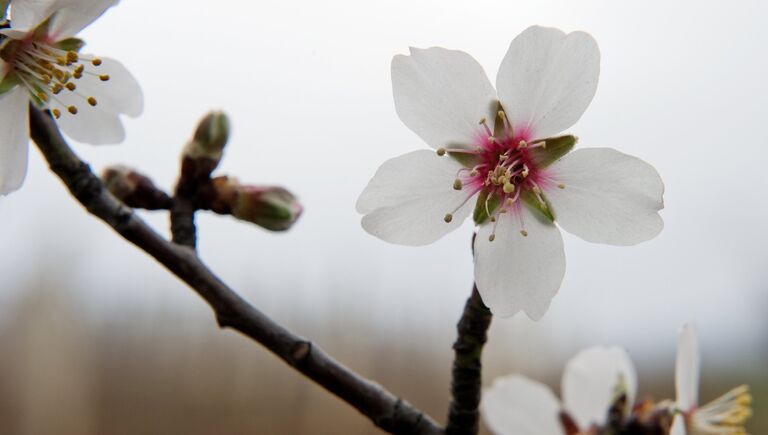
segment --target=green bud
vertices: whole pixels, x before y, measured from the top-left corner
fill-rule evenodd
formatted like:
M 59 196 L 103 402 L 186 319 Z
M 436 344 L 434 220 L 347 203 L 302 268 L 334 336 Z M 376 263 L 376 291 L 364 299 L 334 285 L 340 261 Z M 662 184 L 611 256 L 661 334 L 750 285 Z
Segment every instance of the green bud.
M 230 132 L 230 124 L 227 116 L 222 112 L 210 112 L 200 121 L 192 139 L 185 149 L 185 154 L 193 158 L 203 157 L 218 161 L 221 159 L 222 152 L 228 140 Z
M 230 214 L 238 219 L 253 223 L 271 231 L 286 231 L 295 223 L 302 213 L 303 208 L 295 196 L 289 191 L 281 187 L 241 185 L 236 179 L 228 177 L 218 177 L 213 180 L 213 184 L 216 195 L 211 208 L 215 212 L 223 214 Z

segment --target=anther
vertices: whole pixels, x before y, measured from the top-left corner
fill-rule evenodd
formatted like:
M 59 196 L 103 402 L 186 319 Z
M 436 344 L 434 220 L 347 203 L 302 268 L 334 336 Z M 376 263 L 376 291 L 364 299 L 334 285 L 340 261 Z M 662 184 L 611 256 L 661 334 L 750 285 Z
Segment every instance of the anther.
M 60 84 L 56 83 L 51 89 L 51 90 L 54 95 L 58 95 L 63 89 L 63 86 Z
M 454 216 L 450 213 L 448 213 L 444 216 L 444 220 L 446 223 L 450 223 L 452 221 L 453 217 Z
M 558 184 L 557 187 L 561 189 L 565 189 L 566 187 L 566 185 L 561 183 L 562 184 Z
M 446 154 L 446 150 L 443 148 L 438 148 L 436 151 L 437 155 L 440 156 L 444 156 Z
M 456 179 L 453 184 L 453 189 L 457 190 L 461 190 L 463 186 L 463 185 L 461 181 L 462 180 Z
M 76 73 L 82 74 L 84 71 L 85 67 L 83 64 L 79 64 L 74 70 L 75 74 Z
M 495 216 L 491 216 L 490 221 L 492 222 L 496 222 L 496 220 L 497 220 Z
M 48 100 L 48 96 L 45 92 L 41 91 L 40 90 L 37 94 L 38 99 L 42 101 L 43 102 L 47 102 Z
M 495 234 L 491 234 L 490 236 L 489 234 L 489 241 L 492 242 L 495 240 Z
M 525 230 L 520 230 L 520 234 L 524 237 L 527 237 L 528 236 L 528 232 Z
M 56 63 L 61 66 L 65 66 L 67 62 L 66 58 L 62 56 L 58 56 L 57 58 L 56 56 Z
M 515 200 L 512 198 L 508 198 L 507 201 L 507 205 L 508 207 L 512 207 L 514 204 Z
M 77 53 L 73 51 L 69 51 L 66 55 L 66 58 L 69 63 L 74 63 L 78 61 L 79 59 L 79 57 Z
M 92 97 L 88 97 L 87 101 L 91 106 L 95 106 L 97 105 L 97 101 L 94 97 L 90 96 Z
M 72 82 L 67 82 L 65 86 L 69 91 L 74 91 L 76 89 L 76 85 Z
M 536 195 L 540 195 L 541 194 L 541 190 L 538 185 L 534 185 L 532 189 L 532 190 Z
M 46 84 L 50 83 L 52 81 L 52 77 L 48 74 L 43 74 L 42 77 L 43 82 Z
M 515 187 L 516 186 L 508 181 L 504 183 L 503 188 L 504 193 L 509 194 L 515 191 Z
M 110 76 L 105 74 L 106 75 L 100 75 L 99 78 L 101 81 L 108 81 L 110 78 Z
M 526 141 L 525 140 L 521 140 L 518 145 L 518 148 L 526 148 L 528 145 Z
M 67 109 L 70 114 L 75 115 L 78 113 L 78 110 L 76 106 L 69 106 Z
M 485 117 L 482 117 L 479 122 L 480 125 L 486 124 L 487 120 Z
M 102 64 L 102 60 L 98 58 L 94 58 L 91 62 L 93 65 L 98 67 L 99 66 Z
M 61 115 L 61 114 L 60 110 L 56 109 L 54 109 L 53 108 L 52 113 L 55 119 L 59 119 Z

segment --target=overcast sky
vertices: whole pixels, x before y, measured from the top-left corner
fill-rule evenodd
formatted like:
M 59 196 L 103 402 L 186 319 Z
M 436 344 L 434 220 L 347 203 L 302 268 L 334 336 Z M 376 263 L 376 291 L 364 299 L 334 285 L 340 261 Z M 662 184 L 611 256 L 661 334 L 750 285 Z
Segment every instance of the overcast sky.
M 76 150 L 97 169 L 116 161 L 140 167 L 162 185 L 170 187 L 176 175 L 178 154 L 198 118 L 210 109 L 225 109 L 232 117 L 234 132 L 220 171 L 250 182 L 282 184 L 300 195 L 307 212 L 292 232 L 276 236 L 226 218 L 203 216 L 199 219 L 201 256 L 229 283 L 280 320 L 349 315 L 376 325 L 384 336 L 415 330 L 449 335 L 472 280 L 469 224 L 430 247 L 412 248 L 389 245 L 364 233 L 353 205 L 359 193 L 384 159 L 427 146 L 398 120 L 392 101 L 389 64 L 393 55 L 407 52 L 408 46 L 460 48 L 476 57 L 492 79 L 512 38 L 533 23 L 589 32 L 597 39 L 603 57 L 600 82 L 593 104 L 570 132 L 579 136 L 581 146 L 613 147 L 646 160 L 658 169 L 666 183 L 665 229 L 657 239 L 629 249 L 595 245 L 565 234 L 568 269 L 562 287 L 543 320 L 538 325 L 522 317 L 494 322 L 494 349 L 518 342 L 513 337 L 547 337 L 533 346 L 568 356 L 581 346 L 600 343 L 625 345 L 635 355 L 671 359 L 677 327 L 689 319 L 699 324 L 708 364 L 737 364 L 759 368 L 759 353 L 765 353 L 768 276 L 766 265 L 768 198 L 766 107 L 768 67 L 765 53 L 767 5 L 760 1 L 466 1 L 323 1 L 173 1 L 125 0 L 83 33 L 89 51 L 119 59 L 132 70 L 144 87 L 146 106 L 144 116 L 127 122 L 128 137 L 124 145 L 97 147 L 75 144 Z M 0 200 L 0 303 L 6 306 L 33 276 L 44 274 L 93 302 L 91 310 L 102 315 L 159 304 L 181 310 L 201 303 L 152 261 L 128 245 L 76 205 L 33 150 L 24 190 Z M 164 215 L 147 215 L 160 231 L 168 227 Z

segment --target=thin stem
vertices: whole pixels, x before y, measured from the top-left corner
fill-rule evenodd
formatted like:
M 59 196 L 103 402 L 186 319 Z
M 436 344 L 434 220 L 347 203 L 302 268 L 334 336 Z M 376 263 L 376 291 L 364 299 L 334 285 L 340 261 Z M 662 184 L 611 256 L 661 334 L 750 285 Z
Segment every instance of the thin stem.
M 50 116 L 30 106 L 30 127 L 32 137 L 53 171 L 64 183 L 72 194 L 89 212 L 109 225 L 124 238 L 154 258 L 168 270 L 187 284 L 210 305 L 220 326 L 233 328 L 261 344 L 292 367 L 351 405 L 385 431 L 398 434 L 443 434 L 442 429 L 428 416 L 375 383 L 362 377 L 332 358 L 311 342 L 290 332 L 244 300 L 205 266 L 190 248 L 170 243 L 154 231 L 128 207 L 113 197 L 91 171 L 88 165 L 73 153 Z
M 476 435 L 479 430 L 479 406 L 481 397 L 482 375 L 481 353 L 487 338 L 487 331 L 490 327 L 492 316 L 490 310 L 485 306 L 475 285 L 466 303 L 461 317 L 457 325 L 458 336 L 453 346 L 455 357 L 452 370 L 451 392 L 452 396 L 446 429 L 446 435 Z

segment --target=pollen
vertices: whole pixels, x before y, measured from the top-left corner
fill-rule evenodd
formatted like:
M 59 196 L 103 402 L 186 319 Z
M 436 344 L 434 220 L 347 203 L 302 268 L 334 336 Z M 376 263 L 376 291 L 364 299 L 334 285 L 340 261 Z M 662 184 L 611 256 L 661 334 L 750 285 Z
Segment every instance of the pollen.
M 66 59 L 69 64 L 75 63 L 79 61 L 79 57 L 77 53 L 73 51 L 69 51 L 66 55 Z
M 91 62 L 92 64 L 93 65 L 97 67 L 101 65 L 102 64 L 102 60 L 98 58 L 93 58 Z
M 438 148 L 436 151 L 437 155 L 439 156 L 443 156 L 447 153 L 446 152 L 445 148 Z
M 106 81 L 110 80 L 110 76 L 105 74 L 106 75 L 100 75 L 99 78 L 102 81 Z
M 446 223 L 450 223 L 452 221 L 453 217 L 454 216 L 450 213 L 448 213 L 444 216 L 444 220 Z
M 73 91 L 77 88 L 75 84 L 72 82 L 67 82 L 65 86 L 69 91 Z
M 94 97 L 90 96 L 92 97 L 88 97 L 87 101 L 91 106 L 95 106 L 97 105 L 97 101 Z
M 507 181 L 503 186 L 503 191 L 508 194 L 512 193 L 515 189 L 515 185 Z
M 67 109 L 70 114 L 75 115 L 78 113 L 78 110 L 76 106 L 72 105 L 67 108 Z
M 61 113 L 59 109 L 54 109 L 53 108 L 52 113 L 55 119 L 59 119 L 61 115 Z
M 454 179 L 453 188 L 455 190 L 461 190 L 463 186 L 461 180 L 457 179 L 455 181 Z

